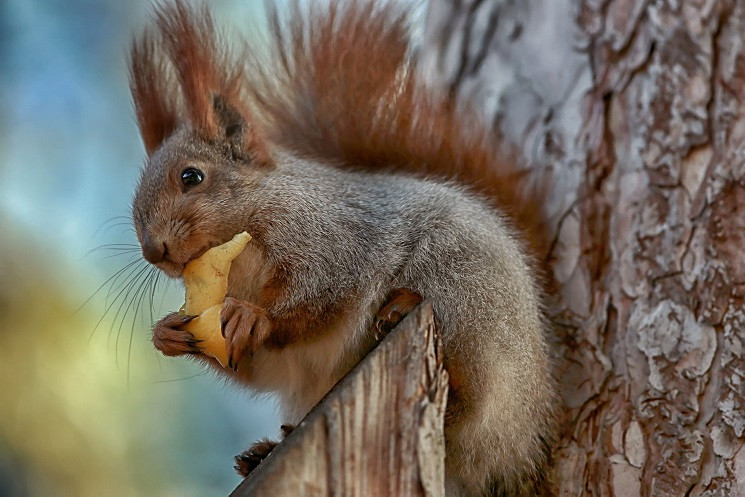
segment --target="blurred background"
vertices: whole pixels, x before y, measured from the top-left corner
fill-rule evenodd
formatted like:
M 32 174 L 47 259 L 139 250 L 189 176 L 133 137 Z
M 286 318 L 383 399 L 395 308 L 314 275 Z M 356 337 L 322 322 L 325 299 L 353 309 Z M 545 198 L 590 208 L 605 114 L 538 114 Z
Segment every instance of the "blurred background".
M 0 15 L 0 496 L 35 496 L 39 495 L 176 496 L 227 495 L 240 481 L 232 469 L 232 458 L 260 436 L 277 436 L 273 399 L 255 399 L 184 358 L 167 359 L 155 351 L 148 340 L 151 321 L 179 308 L 184 298 L 180 283 L 164 284 L 163 277 L 152 294 L 142 286 L 142 268 L 129 221 L 129 204 L 144 157 L 127 88 L 126 53 L 132 34 L 142 28 L 150 16 L 150 2 L 111 0 L 1 0 Z M 240 28 L 248 38 L 254 36 L 262 2 L 247 0 L 212 1 L 219 23 Z

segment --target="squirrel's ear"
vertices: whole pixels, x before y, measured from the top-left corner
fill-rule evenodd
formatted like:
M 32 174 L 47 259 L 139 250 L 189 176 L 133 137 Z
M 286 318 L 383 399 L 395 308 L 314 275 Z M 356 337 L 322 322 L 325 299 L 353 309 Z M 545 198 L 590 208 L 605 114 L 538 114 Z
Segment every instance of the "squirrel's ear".
M 174 132 L 178 120 L 177 103 L 174 97 L 176 93 L 176 84 L 172 77 L 167 64 L 157 49 L 155 39 L 150 31 L 145 31 L 141 36 L 133 41 L 129 56 L 129 83 L 140 132 L 149 157 L 163 141 Z
M 242 66 L 233 55 L 228 46 L 218 35 L 209 10 L 205 4 L 200 9 L 189 5 L 183 0 L 169 0 L 158 4 L 155 13 L 156 24 L 162 41 L 162 47 L 170 60 L 181 91 L 186 119 L 203 139 L 210 141 L 228 140 L 233 156 L 258 162 L 266 162 L 270 158 L 250 119 L 241 98 L 241 89 L 244 79 Z
M 252 124 L 248 113 L 241 104 L 236 104 L 221 95 L 214 95 L 213 100 L 213 109 L 221 138 L 227 142 L 232 156 L 238 160 L 248 161 L 260 165 L 267 165 L 271 160 L 265 146 L 265 142 L 260 135 L 259 130 Z

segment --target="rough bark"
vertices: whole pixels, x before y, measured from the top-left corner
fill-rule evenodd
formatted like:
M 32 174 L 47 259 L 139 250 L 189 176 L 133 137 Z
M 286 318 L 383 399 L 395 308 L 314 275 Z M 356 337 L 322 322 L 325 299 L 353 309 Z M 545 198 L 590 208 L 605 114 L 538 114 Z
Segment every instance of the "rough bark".
M 233 493 L 231 497 L 268 496 L 401 496 L 444 497 L 444 416 L 448 382 L 440 353 L 438 336 L 435 331 L 431 304 L 425 302 L 413 312 L 372 352 L 337 385 Z
M 565 403 L 560 442 L 554 451 L 553 490 L 558 495 L 745 495 L 745 358 L 742 351 L 745 340 L 745 180 L 745 1 L 563 0 L 432 0 L 420 53 L 424 71 L 433 83 L 474 105 L 499 134 L 515 145 L 539 175 L 551 178 L 552 189 L 544 204 L 552 224 L 550 260 L 555 288 L 548 297 L 558 340 L 558 374 Z

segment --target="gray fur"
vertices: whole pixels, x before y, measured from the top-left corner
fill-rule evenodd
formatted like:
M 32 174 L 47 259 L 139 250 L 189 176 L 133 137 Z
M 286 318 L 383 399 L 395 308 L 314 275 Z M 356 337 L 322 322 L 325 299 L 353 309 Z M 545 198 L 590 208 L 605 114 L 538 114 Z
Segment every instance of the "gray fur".
M 356 172 L 277 153 L 273 168 L 231 163 L 216 145 L 203 144 L 184 128 L 162 146 L 145 167 L 134 203 L 135 223 L 139 235 L 146 229 L 162 238 L 185 261 L 205 248 L 228 240 L 236 232 L 246 229 L 256 238 L 231 270 L 229 295 L 251 302 L 273 267 L 291 267 L 289 290 L 268 313 L 278 315 L 299 307 L 321 308 L 346 299 L 354 303 L 338 315 L 331 329 L 316 339 L 290 345 L 280 350 L 264 348 L 240 365 L 240 381 L 256 390 L 279 393 L 286 423 L 295 424 L 374 344 L 371 322 L 389 290 L 406 286 L 432 301 L 442 336 L 446 367 L 462 381 L 461 395 L 450 403 L 456 415 L 446 423 L 446 466 L 448 495 L 485 495 L 494 485 L 505 494 L 527 493 L 544 468 L 546 445 L 552 438 L 552 413 L 555 401 L 548 347 L 534 277 L 518 241 L 501 215 L 479 198 L 454 184 L 399 175 Z M 181 193 L 168 179 L 190 164 L 202 165 L 212 183 L 203 192 Z M 178 268 L 163 267 L 169 274 L 178 274 Z
M 548 350 L 534 278 L 517 240 L 499 214 L 457 185 L 394 175 L 359 173 L 283 157 L 274 173 L 251 196 L 272 219 L 276 229 L 266 241 L 271 258 L 297 257 L 308 263 L 304 272 L 294 274 L 294 294 L 284 305 L 299 305 L 305 300 L 339 299 L 349 293 L 358 295 L 363 318 L 353 329 L 344 331 L 346 342 L 370 344 L 370 320 L 387 293 L 394 288 L 409 287 L 432 301 L 441 331 L 446 365 L 457 363 L 465 380 L 465 400 L 461 417 L 446 426 L 449 488 L 462 487 L 464 495 L 477 495 L 487 490 L 487 475 L 505 490 L 519 486 L 526 473 L 533 474 L 544 463 L 545 438 L 550 438 L 554 397 Z M 355 363 L 362 351 L 353 346 L 348 357 L 332 358 L 345 364 Z

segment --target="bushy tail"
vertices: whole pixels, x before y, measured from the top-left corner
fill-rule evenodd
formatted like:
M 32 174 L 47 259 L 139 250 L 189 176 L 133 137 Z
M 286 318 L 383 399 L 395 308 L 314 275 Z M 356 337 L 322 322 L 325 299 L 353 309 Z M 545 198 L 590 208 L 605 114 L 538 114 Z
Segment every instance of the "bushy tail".
M 309 7 L 291 6 L 287 21 L 282 21 L 274 8 L 269 9 L 270 38 L 268 58 L 249 54 L 250 66 L 247 72 L 256 112 L 270 140 L 298 153 L 350 167 L 378 170 L 398 170 L 422 175 L 444 177 L 465 184 L 489 197 L 509 217 L 535 254 L 544 254 L 545 244 L 542 235 L 545 231 L 536 187 L 506 151 L 501 149 L 497 135 L 480 124 L 475 116 L 457 107 L 451 99 L 426 89 L 410 61 L 407 14 L 399 4 L 388 1 L 354 0 L 331 0 Z

